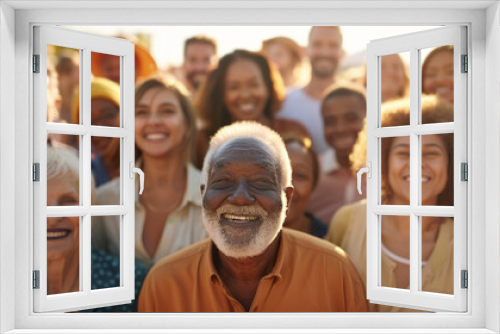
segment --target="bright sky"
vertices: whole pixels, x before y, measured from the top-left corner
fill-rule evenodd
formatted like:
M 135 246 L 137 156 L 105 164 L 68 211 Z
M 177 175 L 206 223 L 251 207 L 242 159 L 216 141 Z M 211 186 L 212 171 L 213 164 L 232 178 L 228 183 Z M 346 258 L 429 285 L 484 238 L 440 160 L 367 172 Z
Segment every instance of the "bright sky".
M 169 65 L 179 66 L 182 62 L 183 52 L 183 44 L 186 39 L 195 35 L 203 34 L 215 38 L 218 43 L 220 56 L 232 51 L 237 48 L 242 48 L 256 51 L 260 49 L 262 40 L 278 36 L 290 37 L 303 46 L 306 46 L 310 26 L 162 26 L 158 27 L 150 26 L 137 27 L 127 26 L 120 27 L 104 26 L 70 27 L 77 30 L 106 35 L 132 34 L 143 33 L 151 35 L 151 52 L 160 68 L 165 68 Z M 436 27 L 421 26 L 346 26 L 342 28 L 344 39 L 344 48 L 348 56 L 366 49 L 366 44 L 372 40 L 419 31 L 431 29 Z

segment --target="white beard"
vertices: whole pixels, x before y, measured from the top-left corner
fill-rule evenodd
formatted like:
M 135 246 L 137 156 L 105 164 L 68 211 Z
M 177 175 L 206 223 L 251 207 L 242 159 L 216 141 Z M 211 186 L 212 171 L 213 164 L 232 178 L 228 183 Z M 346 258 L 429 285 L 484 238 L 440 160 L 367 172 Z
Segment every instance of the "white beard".
M 215 211 L 209 210 L 204 207 L 202 211 L 204 225 L 209 235 L 217 247 L 224 255 L 234 258 L 244 258 L 257 256 L 263 253 L 275 239 L 282 227 L 286 216 L 286 195 L 282 193 L 281 198 L 283 205 L 274 212 L 267 214 L 259 205 L 241 207 L 230 205 L 223 205 Z M 236 214 L 240 213 L 253 214 L 257 214 L 262 217 L 262 223 L 256 227 L 239 227 L 220 224 L 220 218 L 222 214 L 227 212 Z

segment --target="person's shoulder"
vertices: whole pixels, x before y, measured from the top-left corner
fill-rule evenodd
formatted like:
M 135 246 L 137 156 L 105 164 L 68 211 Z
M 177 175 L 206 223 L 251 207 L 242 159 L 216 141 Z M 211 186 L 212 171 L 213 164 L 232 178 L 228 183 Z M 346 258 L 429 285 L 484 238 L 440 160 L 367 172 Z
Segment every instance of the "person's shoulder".
M 202 178 L 202 175 L 200 170 L 196 168 L 193 164 L 189 163 L 187 169 L 188 167 L 188 191 L 189 193 L 185 195 L 188 196 L 188 201 L 197 207 L 201 208 L 202 204 L 202 198 L 200 190 L 200 186 Z
M 96 189 L 96 194 L 98 202 L 101 203 L 101 200 L 107 201 L 111 198 L 115 198 L 120 195 L 120 180 L 119 178 L 115 178 L 110 181 L 104 184 Z M 114 200 L 113 203 L 115 202 Z
M 311 235 L 321 238 L 324 238 L 328 231 L 328 225 L 327 225 L 311 213 L 305 211 L 305 215 L 311 219 L 312 224 L 311 231 Z
M 188 171 L 189 177 L 193 178 L 193 180 L 198 181 L 196 182 L 201 181 L 201 171 L 191 163 L 188 163 Z
M 304 88 L 302 87 L 291 91 L 286 94 L 285 103 L 288 101 L 289 102 L 306 101 L 310 99 L 304 90 Z
M 337 234 L 343 235 L 348 225 L 357 224 L 361 224 L 366 225 L 366 199 L 365 199 L 349 204 L 343 206 L 338 209 L 333 216 L 331 221 L 329 231 L 326 238 L 332 242 L 337 243 L 340 241 L 338 240 L 334 241 L 331 237 L 331 235 L 334 231 Z
M 151 276 L 161 280 L 174 277 L 178 274 L 182 273 L 183 275 L 187 272 L 194 272 L 199 270 L 199 265 L 202 260 L 210 250 L 211 244 L 211 239 L 207 238 L 195 244 L 173 253 L 165 257 L 158 262 L 151 268 L 150 273 Z
M 312 261 L 322 261 L 326 258 L 332 261 L 349 264 L 349 259 L 346 253 L 339 247 L 327 241 L 302 232 L 284 228 L 282 231 L 283 235 L 286 239 L 285 242 L 287 242 L 292 246 L 293 252 L 308 257 Z
M 347 204 L 343 206 L 337 211 L 336 215 L 341 216 L 350 215 L 354 213 L 365 213 L 366 211 L 366 199 L 364 199 L 353 203 Z

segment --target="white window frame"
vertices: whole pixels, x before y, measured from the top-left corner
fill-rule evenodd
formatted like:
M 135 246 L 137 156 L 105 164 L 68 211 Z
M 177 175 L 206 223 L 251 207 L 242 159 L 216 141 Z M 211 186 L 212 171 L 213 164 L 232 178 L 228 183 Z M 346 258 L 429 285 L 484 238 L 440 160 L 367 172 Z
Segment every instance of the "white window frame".
M 467 308 L 467 290 L 461 287 L 461 270 L 467 270 L 466 249 L 462 246 L 467 244 L 466 228 L 467 224 L 467 186 L 469 182 L 461 181 L 460 169 L 461 163 L 467 163 L 467 134 L 466 130 L 467 100 L 467 73 L 461 73 L 461 55 L 467 55 L 466 26 L 449 26 L 371 41 L 367 47 L 367 164 L 371 169 L 367 184 L 367 297 L 372 303 L 416 308 L 433 311 L 451 311 L 464 312 Z M 453 287 L 454 293 L 450 295 L 425 292 L 420 290 L 421 276 L 421 241 L 419 221 L 422 216 L 452 217 L 454 221 L 454 264 L 453 268 L 454 276 Z M 422 76 L 421 72 L 422 60 L 421 50 L 445 45 L 454 45 L 454 121 L 447 123 L 421 124 L 421 116 Z M 448 163 L 453 164 L 454 194 L 454 206 L 424 206 L 420 205 L 421 193 L 421 135 L 443 133 L 454 133 L 454 160 Z M 410 121 L 407 126 L 381 127 L 381 95 L 379 87 L 381 83 L 380 67 L 382 56 L 410 52 Z M 410 221 L 410 274 L 410 286 L 408 290 L 385 287 L 381 286 L 382 269 L 380 224 L 383 215 L 401 215 L 408 216 Z M 409 136 L 410 148 L 410 205 L 384 205 L 381 201 L 381 153 L 382 138 Z
M 34 290 L 34 312 L 72 311 L 126 303 L 130 303 L 135 296 L 134 262 L 135 208 L 134 173 L 129 173 L 135 162 L 134 63 L 134 45 L 128 40 L 86 33 L 69 29 L 47 26 L 34 26 L 34 54 L 39 54 L 39 73 L 33 74 L 34 94 L 34 143 L 33 148 L 34 162 L 40 164 L 39 181 L 33 184 L 34 217 L 33 221 L 34 239 L 34 270 L 39 270 L 39 288 Z M 52 123 L 47 122 L 46 110 L 47 102 L 47 45 L 55 45 L 78 50 L 80 54 L 80 71 L 79 100 L 80 120 L 79 124 Z M 47 295 L 47 217 L 80 217 L 79 270 L 79 292 Z M 47 144 L 46 139 L 48 134 L 78 135 L 80 139 L 79 172 L 80 206 L 47 206 Z M 97 52 L 120 57 L 120 126 L 115 128 L 92 125 L 90 108 L 91 102 L 91 52 Z M 115 215 L 120 216 L 120 273 L 120 286 L 112 288 L 91 290 L 91 226 L 92 216 L 108 216 Z M 118 138 L 120 142 L 120 201 L 118 205 L 99 206 L 91 204 L 91 136 L 102 136 Z
M 203 3 L 180 2 L 150 3 L 91 1 L 73 4 L 58 2 L 25 2 L 5 1 L 0 4 L 0 71 L 0 183 L 0 270 L 0 331 L 5 332 L 15 329 L 15 333 L 35 333 L 39 329 L 48 328 L 50 332 L 78 332 L 69 328 L 89 328 L 88 332 L 110 332 L 114 328 L 126 328 L 128 332 L 145 333 L 144 329 L 133 331 L 141 321 L 148 328 L 165 329 L 161 332 L 181 332 L 174 329 L 168 330 L 163 328 L 192 328 L 191 332 L 202 332 L 204 327 L 216 332 L 234 332 L 233 328 L 253 328 L 255 332 L 292 332 L 282 328 L 301 328 L 293 332 L 340 332 L 361 333 L 380 332 L 415 333 L 417 327 L 421 333 L 491 333 L 500 331 L 500 259 L 500 231 L 499 226 L 500 177 L 496 168 L 500 160 L 498 81 L 500 76 L 498 40 L 500 36 L 498 3 L 490 1 L 480 2 L 460 2 L 461 9 L 452 8 L 457 2 L 438 1 L 407 5 L 398 2 L 404 9 L 391 9 L 395 2 L 351 2 L 347 1 L 317 2 L 300 1 L 296 2 L 259 2 L 219 3 L 214 1 Z M 469 144 L 470 159 L 469 174 L 474 181 L 469 188 L 469 219 L 475 227 L 468 230 L 472 240 L 468 248 L 469 287 L 468 298 L 470 307 L 468 313 L 410 314 L 230 314 L 199 315 L 189 314 L 123 314 L 119 315 L 65 314 L 32 314 L 31 283 L 32 262 L 25 259 L 30 259 L 32 203 L 27 196 L 31 193 L 32 119 L 32 108 L 26 96 L 32 94 L 30 78 L 31 32 L 33 24 L 90 25 L 146 25 L 174 24 L 195 25 L 268 25 L 417 25 L 466 24 L 469 29 L 469 62 L 468 95 L 469 106 L 468 132 L 472 135 Z M 150 10 L 120 9 L 120 6 L 141 7 L 149 6 Z M 40 6 L 53 6 L 51 10 L 40 10 Z M 115 9 L 111 10 L 96 9 L 98 5 Z M 496 173 L 485 182 L 487 172 Z M 68 9 L 52 10 L 62 6 L 74 6 Z M 16 145 L 11 145 L 14 136 Z

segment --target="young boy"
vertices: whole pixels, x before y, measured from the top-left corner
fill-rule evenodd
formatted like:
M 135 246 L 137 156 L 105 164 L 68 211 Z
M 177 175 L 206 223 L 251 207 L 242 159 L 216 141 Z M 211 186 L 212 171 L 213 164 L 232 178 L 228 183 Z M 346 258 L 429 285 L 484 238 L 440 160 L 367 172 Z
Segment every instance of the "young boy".
M 356 177 L 351 170 L 349 158 L 358 137 L 358 133 L 363 129 L 364 121 L 366 114 L 366 97 L 363 87 L 351 85 L 338 85 L 327 90 L 321 102 L 321 111 L 324 127 L 324 133 L 326 141 L 331 148 L 330 153 L 323 156 L 321 161 L 322 171 L 318 185 L 311 197 L 307 210 L 312 213 L 325 223 L 329 224 L 332 217 L 336 210 L 346 204 L 362 199 L 365 195 L 359 195 L 356 189 Z

